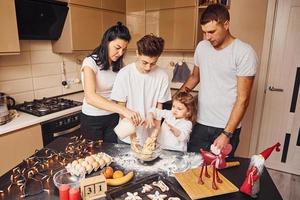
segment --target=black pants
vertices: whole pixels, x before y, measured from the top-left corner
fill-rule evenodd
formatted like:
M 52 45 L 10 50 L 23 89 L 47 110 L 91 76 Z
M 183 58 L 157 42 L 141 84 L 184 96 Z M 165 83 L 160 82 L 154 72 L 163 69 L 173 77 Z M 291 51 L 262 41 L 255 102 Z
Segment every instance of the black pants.
M 84 137 L 84 138 L 94 140 L 103 140 L 104 142 L 113 143 L 117 143 L 117 138 L 118 138 L 116 134 L 113 130 L 118 123 L 119 119 L 119 115 L 115 113 L 113 114 L 102 116 L 89 116 L 82 113 L 81 118 L 81 132 Z
M 214 140 L 222 133 L 223 129 L 221 128 L 212 127 L 203 125 L 198 123 L 196 123 L 196 124 L 193 128 L 188 145 L 188 151 L 191 152 L 199 152 L 201 148 L 207 151 L 211 150 L 210 149 L 211 144 L 213 144 Z M 230 143 L 232 146 L 232 150 L 230 154 L 227 156 L 230 158 L 234 157 L 234 154 L 239 143 L 239 137 L 241 129 L 241 127 L 234 132 L 232 138 L 230 138 Z

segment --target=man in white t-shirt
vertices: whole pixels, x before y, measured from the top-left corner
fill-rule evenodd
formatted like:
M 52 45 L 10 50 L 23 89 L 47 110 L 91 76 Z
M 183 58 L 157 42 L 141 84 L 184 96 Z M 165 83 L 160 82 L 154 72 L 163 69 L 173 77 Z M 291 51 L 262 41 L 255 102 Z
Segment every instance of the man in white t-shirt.
M 219 4 L 214 4 L 207 7 L 201 17 L 200 22 L 203 32 L 204 40 L 199 43 L 195 51 L 194 58 L 195 65 L 193 72 L 181 88 L 180 91 L 191 91 L 200 81 L 200 88 L 198 96 L 198 101 L 197 124 L 194 126 L 188 146 L 188 151 L 199 152 L 200 147 L 209 151 L 211 144 L 215 145 L 218 149 L 222 149 L 226 144 L 231 143 L 233 147 L 230 157 L 233 156 L 239 142 L 239 136 L 241 128 L 241 121 L 246 111 L 250 98 L 251 89 L 253 84 L 256 71 L 257 61 L 257 57 L 255 52 L 251 46 L 235 38 L 229 31 L 229 25 L 230 17 L 227 8 Z
M 162 38 L 151 35 L 146 35 L 137 42 L 137 61 L 126 66 L 119 71 L 115 80 L 111 95 L 111 99 L 123 104 L 128 108 L 139 113 L 144 120 L 147 114 L 152 107 L 156 107 L 162 109 L 162 105 L 163 103 L 171 100 L 171 95 L 169 87 L 169 82 L 167 73 L 156 65 L 157 60 L 163 51 L 164 41 Z M 136 128 L 136 136 L 131 137 L 134 143 L 137 143 L 143 145 L 145 141 L 152 133 L 153 129 L 148 129 L 141 125 Z M 126 137 L 122 142 L 130 143 L 130 137 Z M 160 124 L 160 120 L 155 123 Z M 157 135 L 153 136 L 157 138 Z

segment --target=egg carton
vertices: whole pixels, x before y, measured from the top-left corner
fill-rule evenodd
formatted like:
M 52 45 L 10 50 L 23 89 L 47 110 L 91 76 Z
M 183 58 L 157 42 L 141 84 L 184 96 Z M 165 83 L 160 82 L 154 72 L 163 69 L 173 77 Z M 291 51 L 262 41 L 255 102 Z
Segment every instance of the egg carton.
M 79 158 L 81 159 L 74 160 L 66 165 L 66 169 L 70 174 L 78 176 L 83 173 L 85 174 L 89 174 L 93 171 L 98 171 L 96 170 L 101 169 L 106 166 L 109 166 L 113 160 L 112 157 L 105 153 L 101 152 L 102 153 L 93 154 L 84 158 Z

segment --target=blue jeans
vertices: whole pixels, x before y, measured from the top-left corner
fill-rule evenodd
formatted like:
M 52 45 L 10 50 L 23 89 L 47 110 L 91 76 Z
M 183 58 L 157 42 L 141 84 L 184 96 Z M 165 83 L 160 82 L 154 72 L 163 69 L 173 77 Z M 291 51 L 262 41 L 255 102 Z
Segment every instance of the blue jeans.
M 207 126 L 197 123 L 196 124 L 193 128 L 188 145 L 188 152 L 199 152 L 200 148 L 205 149 L 203 150 L 209 151 L 210 149 L 211 144 L 213 144 L 214 140 L 222 133 L 223 129 L 224 128 L 219 128 Z M 230 158 L 234 157 L 234 154 L 239 143 L 239 137 L 241 129 L 242 128 L 237 128 L 230 139 L 230 143 L 232 146 L 232 150 L 230 154 L 227 156 Z

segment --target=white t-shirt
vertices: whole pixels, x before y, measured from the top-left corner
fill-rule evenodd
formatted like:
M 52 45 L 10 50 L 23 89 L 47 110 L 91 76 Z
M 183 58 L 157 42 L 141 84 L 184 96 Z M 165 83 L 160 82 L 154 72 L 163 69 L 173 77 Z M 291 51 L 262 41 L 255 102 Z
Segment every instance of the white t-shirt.
M 112 71 L 111 69 L 107 70 L 100 70 L 99 66 L 96 63 L 91 57 L 86 57 L 83 61 L 81 69 L 81 78 L 84 89 L 84 80 L 83 67 L 87 67 L 91 68 L 94 72 L 96 77 L 96 94 L 105 98 L 110 99 L 110 96 L 111 92 L 117 73 Z M 112 114 L 112 112 L 97 108 L 92 105 L 88 104 L 85 98 L 83 99 L 82 112 L 85 114 L 91 116 L 101 116 L 105 115 Z
M 222 50 L 217 50 L 206 40 L 201 41 L 197 46 L 194 56 L 195 65 L 199 67 L 200 73 L 200 88 L 198 96 L 198 105 L 197 122 L 209 126 L 221 128 L 225 128 L 228 121 L 237 96 L 237 80 L 238 76 L 255 76 L 257 63 L 257 57 L 255 52 L 251 46 L 237 39 L 234 40 L 234 41 Z
M 180 119 L 176 119 L 173 114 L 171 110 L 164 110 L 152 108 L 150 112 L 154 114 L 154 118 L 160 120 L 163 118 L 165 119 L 163 123 L 162 124 L 157 140 L 163 149 L 167 149 L 171 150 L 182 151 L 184 152 L 187 151 L 187 144 L 189 140 L 191 131 L 193 126 L 191 121 L 184 119 L 185 118 Z M 172 133 L 168 125 L 169 124 L 180 130 L 180 135 L 177 137 Z
M 169 82 L 167 73 L 162 69 L 157 66 L 148 73 L 143 73 L 139 72 L 137 68 L 135 63 L 131 63 L 120 70 L 116 78 L 111 95 L 111 99 L 121 102 L 126 102 L 126 107 L 130 109 L 139 113 L 143 119 L 152 107 L 156 107 L 157 103 L 163 103 L 167 101 L 171 100 L 171 93 L 169 87 Z M 151 133 L 152 130 L 140 126 L 136 128 L 137 138 L 137 142 L 142 145 L 146 139 Z M 130 137 L 128 137 L 123 140 L 125 142 L 130 143 Z

